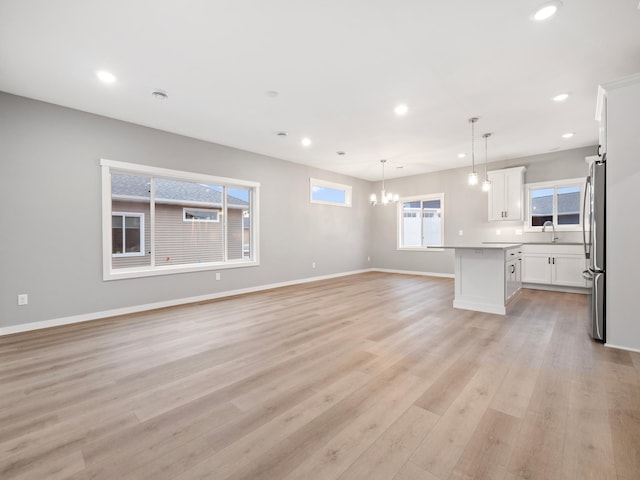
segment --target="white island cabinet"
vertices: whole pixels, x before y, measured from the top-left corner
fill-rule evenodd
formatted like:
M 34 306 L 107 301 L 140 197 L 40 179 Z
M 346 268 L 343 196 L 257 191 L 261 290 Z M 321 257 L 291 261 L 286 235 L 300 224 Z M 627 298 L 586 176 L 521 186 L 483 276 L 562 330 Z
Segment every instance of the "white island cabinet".
M 438 248 L 455 248 L 455 293 L 453 306 L 457 308 L 504 315 L 508 304 L 520 290 L 521 284 L 521 244 L 484 244 L 480 245 L 446 246 Z

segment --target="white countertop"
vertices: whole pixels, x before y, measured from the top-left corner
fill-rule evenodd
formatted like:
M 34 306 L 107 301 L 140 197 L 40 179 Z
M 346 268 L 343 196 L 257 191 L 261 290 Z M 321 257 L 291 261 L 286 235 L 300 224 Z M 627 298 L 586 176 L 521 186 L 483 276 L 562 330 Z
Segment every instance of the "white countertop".
M 490 244 L 478 243 L 476 244 L 452 245 L 448 245 L 428 247 L 428 248 L 451 249 L 473 249 L 500 250 L 504 250 L 521 246 L 523 243 L 492 243 Z

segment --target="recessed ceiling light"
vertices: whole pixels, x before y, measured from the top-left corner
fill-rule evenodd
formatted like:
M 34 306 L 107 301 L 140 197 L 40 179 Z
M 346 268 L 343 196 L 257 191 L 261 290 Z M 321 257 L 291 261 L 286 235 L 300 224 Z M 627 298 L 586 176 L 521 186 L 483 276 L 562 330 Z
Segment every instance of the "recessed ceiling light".
M 395 114 L 399 116 L 406 114 L 408 111 L 408 106 L 404 104 L 399 104 L 401 105 L 397 105 L 394 109 Z
M 532 14 L 531 18 L 536 21 L 542 21 L 547 19 L 551 17 L 555 14 L 562 4 L 560 1 L 553 1 L 544 4 L 537 8 L 536 11 Z
M 280 131 L 276 133 L 276 135 L 281 137 L 285 137 L 289 134 L 288 133 L 284 131 Z
M 303 137 L 305 138 L 302 138 L 301 143 L 303 146 L 307 147 L 311 145 L 311 139 L 307 137 Z
M 464 153 L 460 153 L 456 156 L 459 158 L 465 158 L 466 156 L 466 154 Z
M 562 102 L 566 100 L 568 98 L 569 94 L 565 93 L 561 93 L 553 97 L 553 101 L 558 102 Z
M 162 90 L 155 90 L 151 92 L 152 97 L 157 100 L 164 100 L 168 99 L 168 93 Z
M 276 98 L 279 94 L 280 93 L 274 90 L 270 90 L 264 93 L 271 98 Z
M 96 76 L 102 81 L 106 83 L 113 83 L 118 79 L 113 74 L 107 71 L 102 70 L 96 72 Z
M 563 133 L 562 138 L 568 139 L 571 138 L 575 135 L 573 132 L 569 132 L 564 134 Z

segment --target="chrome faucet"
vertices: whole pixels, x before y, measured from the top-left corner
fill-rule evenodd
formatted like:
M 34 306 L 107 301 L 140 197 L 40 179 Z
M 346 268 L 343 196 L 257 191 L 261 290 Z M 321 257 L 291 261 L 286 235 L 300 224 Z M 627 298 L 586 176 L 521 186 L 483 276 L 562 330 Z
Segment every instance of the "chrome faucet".
M 551 226 L 552 228 L 552 236 L 551 243 L 555 243 L 556 240 L 558 240 L 558 238 L 556 235 L 555 229 L 555 225 L 550 221 L 545 221 L 542 227 L 542 232 L 544 232 L 546 231 L 546 227 Z

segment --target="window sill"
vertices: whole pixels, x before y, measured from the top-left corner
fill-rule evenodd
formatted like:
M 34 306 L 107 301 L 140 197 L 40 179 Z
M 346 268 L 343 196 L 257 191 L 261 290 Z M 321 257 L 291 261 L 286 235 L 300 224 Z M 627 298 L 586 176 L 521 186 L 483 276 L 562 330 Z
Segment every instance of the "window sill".
M 224 263 L 214 264 L 215 263 L 192 265 L 175 265 L 161 266 L 150 269 L 147 267 L 137 267 L 112 270 L 103 276 L 103 281 L 108 281 L 124 279 L 138 278 L 196 272 L 251 267 L 260 266 L 259 261 L 248 261 L 238 260 Z
M 424 252 L 441 252 L 445 250 L 446 249 L 435 247 L 398 247 L 397 250 L 400 251 L 405 251 Z

